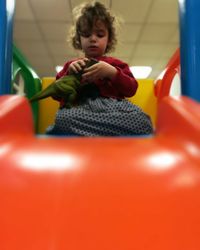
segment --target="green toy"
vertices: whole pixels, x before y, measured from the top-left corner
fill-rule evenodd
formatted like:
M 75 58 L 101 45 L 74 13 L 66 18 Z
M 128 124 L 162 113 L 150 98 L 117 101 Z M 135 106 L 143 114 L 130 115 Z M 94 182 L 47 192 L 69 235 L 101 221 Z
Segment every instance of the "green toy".
M 32 97 L 29 100 L 31 103 L 48 97 L 51 97 L 55 99 L 62 100 L 64 104 L 63 103 L 62 109 L 63 107 L 67 108 L 71 108 L 73 105 L 75 101 L 82 102 L 85 98 L 86 96 L 90 97 L 90 96 L 95 98 L 98 94 L 98 92 L 97 88 L 95 84 L 89 83 L 80 84 L 82 73 L 83 75 L 83 70 L 79 72 L 80 73 L 65 76 L 55 81 L 46 88 L 37 93 Z M 84 67 L 89 67 L 97 63 L 99 61 L 92 59 L 90 59 L 90 60 L 86 62 L 86 66 Z M 76 100 L 79 99 L 81 100 Z

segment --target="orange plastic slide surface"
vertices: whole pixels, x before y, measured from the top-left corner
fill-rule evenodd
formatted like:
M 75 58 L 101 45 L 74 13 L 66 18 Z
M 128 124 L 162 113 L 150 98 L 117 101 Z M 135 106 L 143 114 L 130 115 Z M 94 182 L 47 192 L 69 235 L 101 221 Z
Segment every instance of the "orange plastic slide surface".
M 1 112 L 0 121 L 0 250 L 7 250 L 114 250 L 200 250 L 200 244 L 200 151 L 200 128 L 199 105 L 187 98 L 173 99 L 169 97 L 162 100 L 159 105 L 157 131 L 150 137 L 104 138 L 36 137 L 33 133 L 32 115 L 27 101 L 24 97 L 0 96 L 0 103 Z

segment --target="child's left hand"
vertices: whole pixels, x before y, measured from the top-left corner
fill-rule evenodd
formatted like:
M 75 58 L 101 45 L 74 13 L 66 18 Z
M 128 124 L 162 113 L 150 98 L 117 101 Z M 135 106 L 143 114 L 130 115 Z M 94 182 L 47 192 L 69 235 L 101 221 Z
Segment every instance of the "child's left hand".
M 95 64 L 88 68 L 85 68 L 84 71 L 85 72 L 82 76 L 82 79 L 83 81 L 94 82 L 95 80 L 107 78 L 111 79 L 116 75 L 117 71 L 117 69 L 113 66 L 103 61 L 99 61 L 99 62 Z

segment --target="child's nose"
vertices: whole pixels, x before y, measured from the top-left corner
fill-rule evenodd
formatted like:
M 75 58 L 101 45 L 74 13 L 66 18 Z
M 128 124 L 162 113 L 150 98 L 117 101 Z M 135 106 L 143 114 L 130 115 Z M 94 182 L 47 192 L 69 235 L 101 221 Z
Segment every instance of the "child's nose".
M 95 34 L 91 34 L 90 39 L 92 41 L 96 41 L 96 35 Z

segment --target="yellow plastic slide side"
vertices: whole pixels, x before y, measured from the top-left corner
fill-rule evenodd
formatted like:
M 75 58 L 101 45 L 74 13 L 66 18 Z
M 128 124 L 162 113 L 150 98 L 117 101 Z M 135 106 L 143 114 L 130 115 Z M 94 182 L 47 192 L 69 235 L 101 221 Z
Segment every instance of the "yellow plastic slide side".
M 144 112 L 148 114 L 151 118 L 154 125 L 155 125 L 157 105 L 156 104 L 156 98 L 154 94 L 154 80 L 148 79 L 144 79 L 142 80 L 138 80 L 139 86 L 137 92 L 133 97 L 129 98 L 128 99 L 128 100 L 142 108 Z M 47 127 L 52 124 L 54 123 L 55 115 L 59 107 L 59 102 L 56 101 L 51 98 L 47 98 L 40 101 L 39 102 L 39 120 L 38 133 L 40 134 L 45 132 Z M 52 83 L 55 79 L 54 77 L 46 77 L 42 79 L 42 89 L 46 88 L 48 85 Z
M 156 119 L 157 113 L 157 99 L 154 93 L 154 80 L 152 79 L 138 79 L 138 88 L 136 94 L 132 97 L 127 99 L 130 101 L 134 104 L 142 108 L 144 112 L 150 116 L 153 124 L 155 126 Z
M 45 132 L 48 126 L 54 123 L 55 115 L 59 107 L 59 102 L 54 100 L 50 97 L 39 101 L 39 117 L 38 134 L 45 133 Z M 46 78 L 42 78 L 42 89 L 44 89 L 52 83 L 55 79 L 54 77 L 44 77 Z

